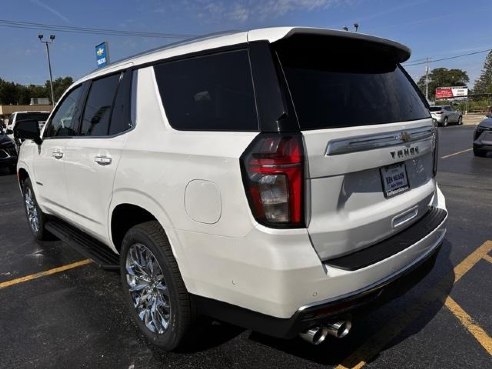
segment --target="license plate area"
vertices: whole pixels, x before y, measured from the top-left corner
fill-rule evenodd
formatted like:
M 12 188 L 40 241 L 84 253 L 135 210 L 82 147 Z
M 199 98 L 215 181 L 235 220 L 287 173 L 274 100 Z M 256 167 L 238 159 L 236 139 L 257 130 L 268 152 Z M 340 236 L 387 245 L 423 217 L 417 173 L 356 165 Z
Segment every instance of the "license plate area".
M 385 197 L 387 198 L 395 196 L 408 190 L 410 187 L 408 183 L 408 178 L 405 163 L 400 163 L 392 165 L 383 167 L 380 168 L 381 178 L 382 183 Z

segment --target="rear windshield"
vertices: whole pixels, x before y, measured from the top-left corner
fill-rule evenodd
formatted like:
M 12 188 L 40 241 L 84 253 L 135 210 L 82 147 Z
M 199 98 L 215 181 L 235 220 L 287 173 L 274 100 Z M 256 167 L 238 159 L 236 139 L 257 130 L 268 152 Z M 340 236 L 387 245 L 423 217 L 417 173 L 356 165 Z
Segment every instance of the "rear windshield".
M 16 116 L 16 121 L 27 120 L 35 120 L 39 122 L 42 121 L 46 121 L 49 115 L 49 113 L 18 113 Z
M 421 119 L 429 117 L 429 113 L 420 96 L 397 62 L 383 49 L 379 52 L 378 47 L 373 44 L 367 45 L 357 41 L 347 40 L 333 40 L 321 38 L 320 42 L 297 42 L 281 44 L 276 50 L 285 74 L 302 130 L 369 125 Z
M 441 111 L 443 108 L 441 107 L 431 107 L 429 108 L 431 112 Z

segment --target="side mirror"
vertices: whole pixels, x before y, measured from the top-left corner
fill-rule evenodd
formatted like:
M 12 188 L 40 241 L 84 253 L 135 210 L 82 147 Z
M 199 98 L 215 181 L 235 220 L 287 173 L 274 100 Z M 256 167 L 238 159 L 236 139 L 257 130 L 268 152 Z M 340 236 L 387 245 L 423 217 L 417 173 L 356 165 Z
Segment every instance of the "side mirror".
M 42 139 L 40 137 L 40 131 L 38 121 L 34 120 L 24 120 L 22 121 L 18 121 L 15 126 L 13 131 L 15 139 L 29 139 L 33 140 L 36 144 L 40 145 L 42 143 Z

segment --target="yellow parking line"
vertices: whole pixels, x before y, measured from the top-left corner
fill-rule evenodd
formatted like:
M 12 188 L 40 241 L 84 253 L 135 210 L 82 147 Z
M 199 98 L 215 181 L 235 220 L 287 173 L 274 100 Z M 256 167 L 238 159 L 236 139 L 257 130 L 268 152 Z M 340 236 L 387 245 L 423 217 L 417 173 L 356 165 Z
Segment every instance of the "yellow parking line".
M 484 255 L 484 259 L 489 262 L 492 263 L 492 257 L 490 255 L 486 255 L 485 257 Z
M 371 337 L 351 355 L 342 361 L 335 369 L 362 368 L 367 362 L 373 358 L 393 339 L 397 336 L 422 313 L 426 310 L 428 304 L 436 299 L 441 298 L 439 294 L 447 286 L 447 276 L 444 276 L 432 291 L 422 297 L 420 301 L 413 305 L 411 310 L 400 314 L 393 318 L 393 320 L 387 324 L 380 330 Z M 454 283 L 463 277 L 469 270 L 492 250 L 492 241 L 487 241 L 474 251 L 461 262 L 454 269 L 455 278 Z
M 465 275 L 475 264 L 486 256 L 492 249 L 492 241 L 487 241 L 462 261 L 459 265 L 454 268 L 455 280 L 454 284 Z
M 69 264 L 55 268 L 45 271 L 29 275 L 0 283 L 0 289 L 6 288 L 14 285 L 30 281 L 39 278 L 46 276 L 51 275 L 75 268 L 92 263 L 92 261 L 88 259 L 87 259 Z
M 475 338 L 485 349 L 492 356 L 492 339 L 481 327 L 474 323 L 471 317 L 450 297 L 448 296 L 445 302 L 446 307 L 458 318 L 463 325 Z
M 447 155 L 441 157 L 441 159 L 445 159 L 450 157 L 464 153 L 472 150 L 472 148 L 471 148 L 464 150 L 460 151 Z

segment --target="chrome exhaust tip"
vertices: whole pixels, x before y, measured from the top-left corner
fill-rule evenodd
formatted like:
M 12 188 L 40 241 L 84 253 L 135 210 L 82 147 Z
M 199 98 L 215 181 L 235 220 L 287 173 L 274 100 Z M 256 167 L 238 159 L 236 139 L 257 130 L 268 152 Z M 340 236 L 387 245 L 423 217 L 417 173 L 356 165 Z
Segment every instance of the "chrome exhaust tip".
M 351 321 L 347 320 L 348 321 L 340 321 L 328 324 L 327 324 L 326 328 L 328 332 L 328 334 L 337 338 L 342 338 L 349 334 L 350 331 L 352 326 Z
M 318 345 L 322 343 L 325 339 L 328 334 L 328 329 L 325 327 L 314 327 L 304 332 L 300 332 L 299 336 L 306 341 L 314 345 Z
M 327 324 L 323 326 L 314 327 L 304 332 L 300 332 L 299 336 L 306 341 L 314 345 L 318 345 L 322 343 L 326 338 L 329 335 L 333 336 L 337 338 L 342 338 L 349 334 L 352 326 L 351 321 L 347 320 L 348 321 L 340 321 L 332 323 Z

